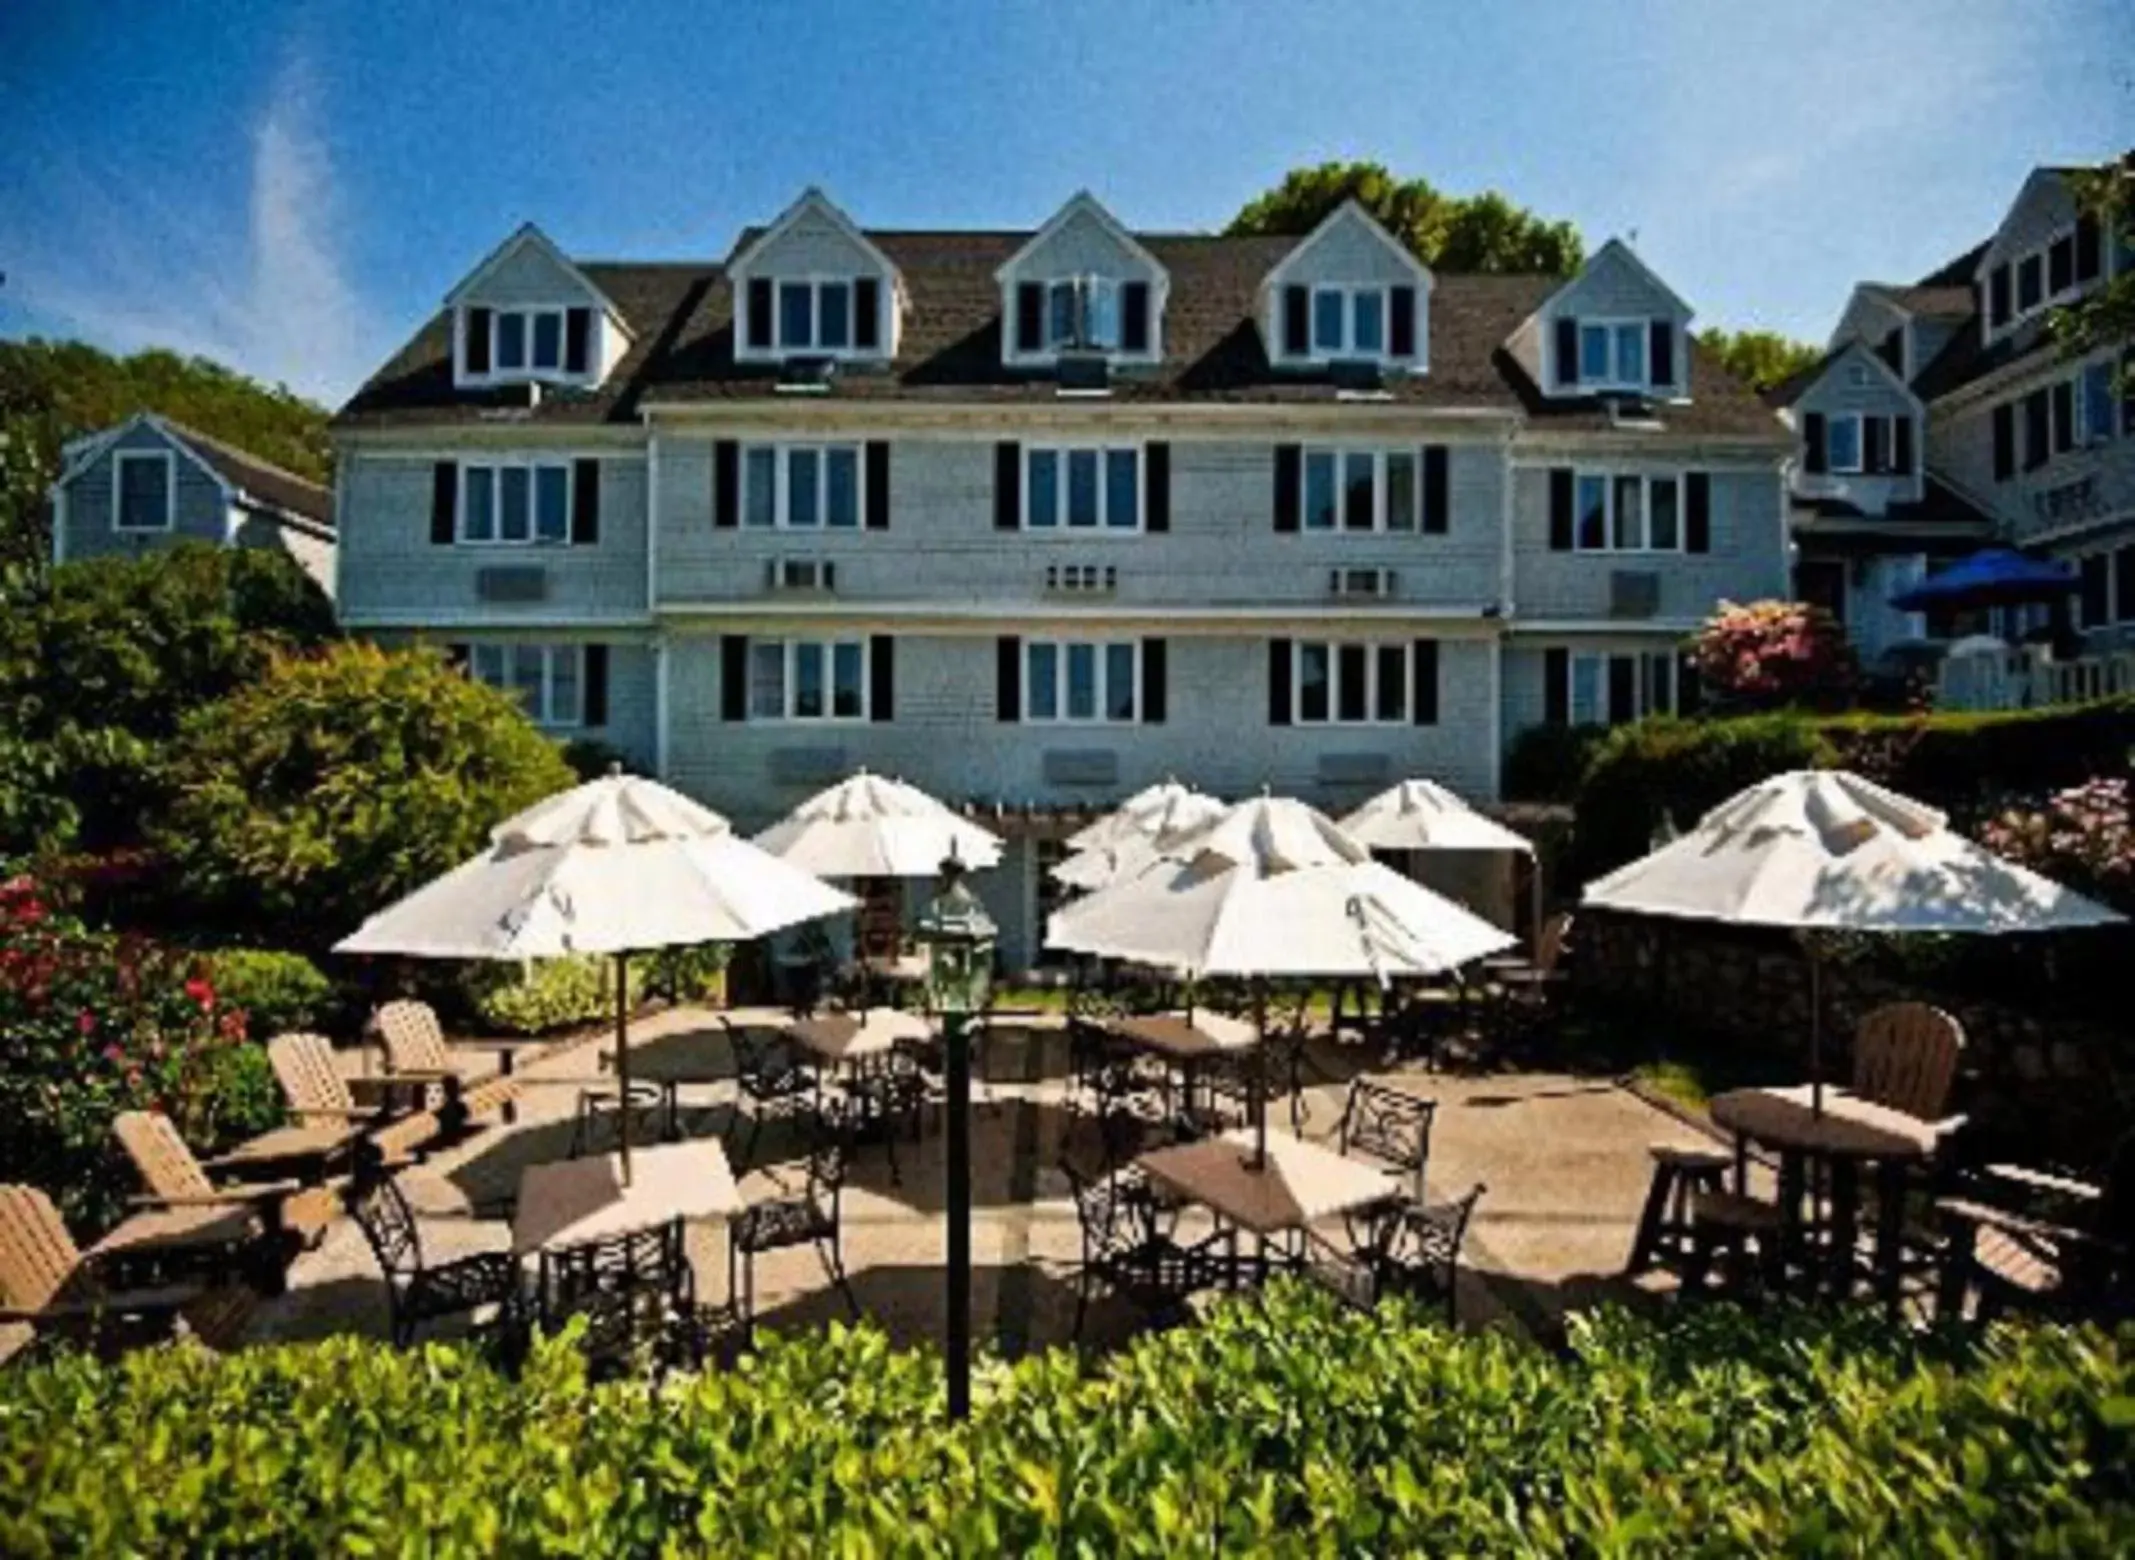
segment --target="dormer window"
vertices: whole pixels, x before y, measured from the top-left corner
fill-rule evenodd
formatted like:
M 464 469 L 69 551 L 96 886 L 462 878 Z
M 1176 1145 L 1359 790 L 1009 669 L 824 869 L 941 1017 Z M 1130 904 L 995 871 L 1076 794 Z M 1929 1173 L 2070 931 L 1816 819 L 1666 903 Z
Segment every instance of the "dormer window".
M 876 278 L 864 277 L 752 278 L 747 283 L 745 306 L 746 342 L 751 351 L 783 355 L 818 353 L 835 355 L 875 353 L 879 343 L 880 283 Z
M 580 307 L 498 309 L 473 307 L 463 310 L 462 345 L 462 376 L 469 379 L 514 379 L 530 377 L 580 377 L 589 374 L 592 357 L 592 309 Z
M 1017 284 L 1014 347 L 1020 353 L 1099 352 L 1141 354 L 1150 350 L 1150 288 L 1147 282 L 1092 274 Z
M 2037 247 L 1994 266 L 1986 277 L 1988 327 L 2000 331 L 2044 308 L 2070 301 L 2103 276 L 2102 229 L 2097 217 L 2085 214 L 2072 226 L 2063 228 Z
M 1559 385 L 1579 391 L 1641 393 L 1676 386 L 1676 328 L 1668 319 L 1576 318 L 1561 316 L 1556 321 L 1554 351 Z
M 1406 286 L 1293 285 L 1283 288 L 1283 349 L 1285 357 L 1315 360 L 1409 360 L 1416 356 L 1416 289 Z

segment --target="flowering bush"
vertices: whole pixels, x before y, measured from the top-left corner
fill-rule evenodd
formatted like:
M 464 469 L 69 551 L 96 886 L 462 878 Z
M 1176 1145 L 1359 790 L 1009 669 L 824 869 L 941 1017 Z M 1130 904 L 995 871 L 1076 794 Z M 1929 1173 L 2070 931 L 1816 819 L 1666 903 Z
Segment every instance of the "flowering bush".
M 95 933 L 51 909 L 35 881 L 19 877 L 0 884 L 0 1125 L 0 1180 L 31 1182 L 51 1193 L 80 1234 L 114 1221 L 135 1181 L 110 1132 L 114 1116 L 128 1109 L 155 1109 L 170 1115 L 188 1142 L 204 1148 L 271 1124 L 278 1110 L 263 1051 L 245 1043 L 245 1014 L 220 1002 L 203 965 L 187 955 L 142 939 Z
M 1857 667 L 1841 626 L 1826 610 L 1803 603 L 1772 600 L 1743 604 L 1723 600 L 1692 642 L 1692 659 L 1706 691 L 1719 702 L 1741 708 L 1775 708 L 1798 704 L 1822 707 L 1842 702 L 1854 684 Z
M 2123 909 L 2135 910 L 2135 817 L 2131 817 L 2131 793 L 2126 779 L 2097 779 L 2053 794 L 2043 806 L 2012 808 L 1987 821 L 1978 832 L 1982 843 L 1995 852 Z

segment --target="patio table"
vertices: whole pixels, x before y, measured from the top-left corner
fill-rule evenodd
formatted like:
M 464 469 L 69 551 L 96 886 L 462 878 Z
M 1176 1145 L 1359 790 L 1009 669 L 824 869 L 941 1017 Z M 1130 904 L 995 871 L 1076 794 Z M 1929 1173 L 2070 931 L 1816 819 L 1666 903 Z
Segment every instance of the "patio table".
M 723 1148 L 712 1139 L 638 1148 L 631 1153 L 631 1182 L 623 1183 L 620 1155 L 610 1154 L 531 1165 L 522 1174 L 512 1222 L 512 1251 L 523 1256 L 546 1249 L 657 1226 L 670 1220 L 727 1219 L 744 1208 Z
M 1322 1219 L 1354 1211 L 1402 1194 L 1400 1182 L 1383 1168 L 1352 1159 L 1284 1130 L 1266 1131 L 1266 1164 L 1256 1169 L 1252 1162 L 1254 1135 L 1250 1129 L 1237 1129 L 1215 1137 L 1160 1148 L 1140 1155 L 1134 1163 L 1150 1177 L 1182 1197 L 1206 1207 L 1225 1225 L 1262 1238 L 1302 1229 Z
M 891 1008 L 869 1008 L 863 1014 L 839 1013 L 817 1015 L 794 1021 L 783 1028 L 783 1036 L 821 1062 L 836 1066 L 887 1056 L 901 1042 L 922 1042 L 931 1037 L 931 1027 L 924 1017 Z
M 1778 1151 L 1783 1248 L 1789 1267 L 1797 1253 L 1803 1229 L 1801 1206 L 1811 1162 L 1829 1167 L 1832 1225 L 1822 1282 L 1838 1298 L 1850 1294 L 1860 1211 L 1861 1166 L 1871 1166 L 1876 1185 L 1877 1215 L 1874 1249 L 1875 1283 L 1886 1304 L 1897 1305 L 1907 1171 L 1934 1155 L 1944 1133 L 1941 1126 L 1827 1086 L 1823 1091 L 1821 1113 L 1813 1108 L 1811 1087 L 1803 1087 L 1738 1089 L 1714 1097 L 1708 1109 L 1715 1124 L 1735 1135 L 1738 1144 L 1737 1189 L 1741 1191 L 1746 1163 L 1745 1144 L 1754 1143 Z
M 1211 1013 L 1162 1012 L 1105 1019 L 1102 1026 L 1111 1037 L 1159 1058 L 1178 1074 L 1186 1115 L 1192 1113 L 1203 1068 L 1211 1064 L 1252 1053 L 1261 1040 L 1257 1031 L 1246 1022 Z M 1166 1113 L 1174 1113 L 1168 1081 L 1165 1102 Z

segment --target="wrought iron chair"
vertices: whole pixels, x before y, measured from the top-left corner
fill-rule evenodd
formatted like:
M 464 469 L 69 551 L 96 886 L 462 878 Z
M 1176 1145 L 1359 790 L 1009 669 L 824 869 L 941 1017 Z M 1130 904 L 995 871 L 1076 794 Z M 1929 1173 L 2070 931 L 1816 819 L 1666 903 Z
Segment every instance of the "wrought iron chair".
M 757 1142 L 766 1120 L 807 1120 L 818 1116 L 821 1104 L 820 1078 L 784 1039 L 733 1025 L 724 1015 L 719 1019 L 729 1038 L 735 1058 L 738 1107 L 749 1117 L 749 1131 L 734 1161 L 738 1170 L 752 1163 Z
M 1122 1163 L 1133 1156 L 1167 1115 L 1166 1100 L 1171 1080 L 1151 1073 L 1146 1055 L 1115 1038 L 1098 1023 L 1072 1017 L 1068 1022 L 1070 1050 L 1070 1114 L 1096 1124 L 1106 1164 Z
M 832 1110 L 817 1118 L 802 1187 L 751 1204 L 729 1223 L 730 1274 L 739 1274 L 742 1324 L 752 1326 L 755 1313 L 755 1258 L 772 1251 L 806 1245 L 815 1246 L 827 1272 L 856 1320 L 860 1311 L 844 1266 L 842 1251 L 842 1195 L 851 1156 L 851 1124 L 842 1113 Z
M 687 1255 L 685 1224 L 679 1217 L 661 1224 L 541 1253 L 536 1290 L 537 1311 L 544 1331 L 556 1332 L 577 1317 L 584 1319 L 580 1346 L 596 1379 L 628 1374 L 650 1366 L 657 1374 L 678 1368 L 701 1369 L 714 1352 L 727 1353 L 740 1332 L 736 1308 L 701 1306 L 696 1299 L 694 1270 Z
M 1076 1205 L 1081 1244 L 1073 1335 L 1081 1339 L 1091 1293 L 1102 1284 L 1160 1323 L 1180 1319 L 1192 1295 L 1216 1286 L 1226 1279 L 1229 1265 L 1216 1253 L 1220 1236 L 1196 1243 L 1180 1243 L 1173 1234 L 1173 1216 L 1142 1172 L 1130 1166 L 1110 1169 L 1098 1179 L 1086 1178 L 1072 1163 L 1062 1162 Z
M 1357 1240 L 1346 1254 L 1315 1238 L 1307 1244 L 1306 1272 L 1349 1302 L 1368 1309 L 1389 1293 L 1444 1302 L 1447 1324 L 1457 1324 L 1457 1264 L 1466 1231 L 1485 1186 L 1478 1182 L 1463 1197 L 1434 1206 L 1404 1199 L 1357 1215 Z
M 523 1332 L 526 1309 L 520 1262 L 510 1252 L 482 1251 L 436 1263 L 425 1261 L 417 1219 L 401 1188 L 391 1176 L 377 1176 L 356 1189 L 349 1206 L 376 1258 L 387 1286 L 391 1336 L 396 1347 L 409 1347 L 422 1325 L 454 1315 L 470 1315 L 488 1305 L 498 1308 L 487 1333 L 508 1348 L 514 1347 Z
M 1412 1200 L 1421 1201 L 1436 1102 L 1362 1077 L 1352 1081 L 1337 1132 L 1337 1149 L 1344 1155 L 1373 1158 L 1404 1174 L 1406 1192 Z

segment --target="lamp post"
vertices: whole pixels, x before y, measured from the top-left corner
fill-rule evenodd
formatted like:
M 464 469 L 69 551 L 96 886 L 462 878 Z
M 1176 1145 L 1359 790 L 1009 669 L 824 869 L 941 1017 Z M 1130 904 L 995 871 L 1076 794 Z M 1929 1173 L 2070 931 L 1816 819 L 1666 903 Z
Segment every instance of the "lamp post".
M 920 915 L 916 938 L 927 954 L 929 1005 L 942 1019 L 946 1074 L 947 1348 L 948 1407 L 953 1420 L 968 1418 L 970 1393 L 971 1186 L 970 1181 L 970 1017 L 987 1006 L 996 926 L 963 881 L 966 867 L 953 851 L 941 864 L 937 894 Z

